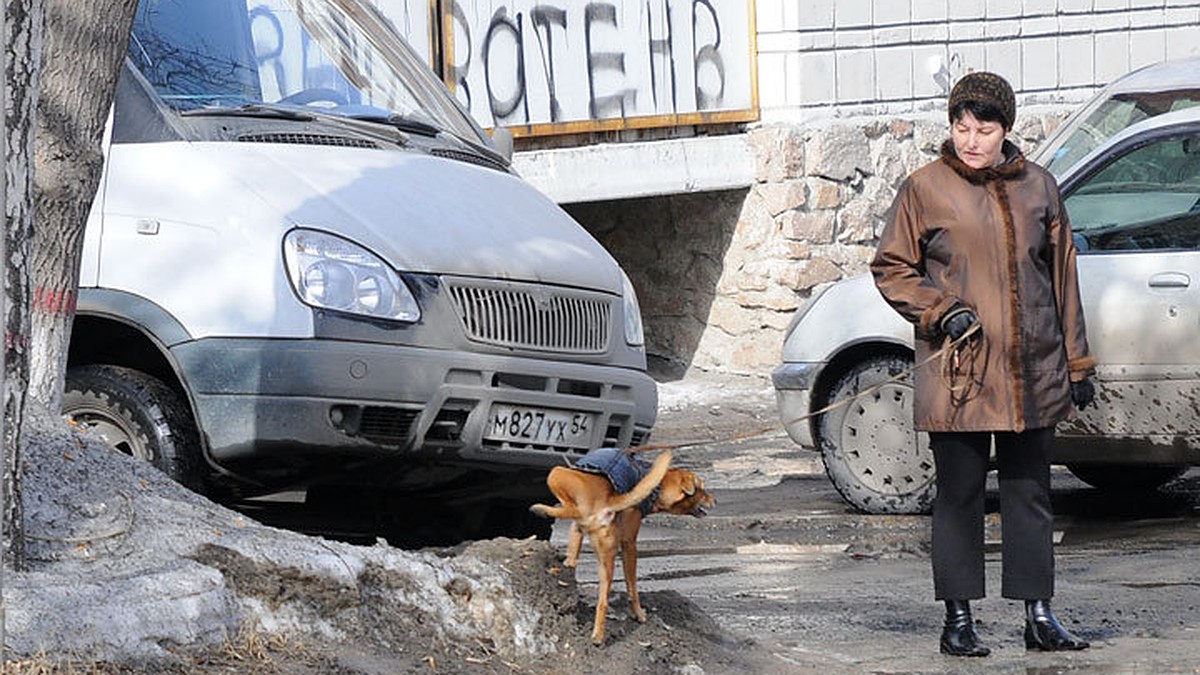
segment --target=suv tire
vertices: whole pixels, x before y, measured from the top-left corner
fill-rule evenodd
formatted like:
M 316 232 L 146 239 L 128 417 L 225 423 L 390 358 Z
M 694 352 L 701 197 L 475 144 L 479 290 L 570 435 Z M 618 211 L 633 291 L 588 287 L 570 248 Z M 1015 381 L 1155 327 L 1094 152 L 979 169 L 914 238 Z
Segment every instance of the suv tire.
M 913 389 L 911 378 L 912 358 L 891 354 L 870 357 L 849 367 L 831 387 L 825 400 L 837 406 L 819 416 L 817 427 L 818 443 L 828 476 L 842 497 L 862 512 L 877 514 L 921 514 L 930 512 L 936 491 L 934 462 L 927 434 L 914 432 L 912 421 Z

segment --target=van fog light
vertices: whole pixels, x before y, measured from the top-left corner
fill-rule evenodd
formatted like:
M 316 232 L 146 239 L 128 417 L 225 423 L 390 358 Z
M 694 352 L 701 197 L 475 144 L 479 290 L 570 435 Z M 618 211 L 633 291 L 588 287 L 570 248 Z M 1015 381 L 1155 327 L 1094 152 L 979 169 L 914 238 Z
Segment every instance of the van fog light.
M 338 405 L 330 407 L 328 416 L 331 424 L 334 428 L 348 434 L 356 434 L 361 424 L 362 412 L 360 407 L 356 406 Z

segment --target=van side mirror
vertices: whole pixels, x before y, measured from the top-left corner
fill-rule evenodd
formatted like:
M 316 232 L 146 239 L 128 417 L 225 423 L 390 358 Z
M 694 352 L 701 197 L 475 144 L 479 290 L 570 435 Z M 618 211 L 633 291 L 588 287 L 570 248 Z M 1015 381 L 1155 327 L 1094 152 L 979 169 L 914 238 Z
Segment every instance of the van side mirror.
M 511 131 L 504 127 L 496 126 L 491 131 L 491 141 L 497 152 L 503 156 L 507 161 L 511 162 L 513 154 L 513 137 Z

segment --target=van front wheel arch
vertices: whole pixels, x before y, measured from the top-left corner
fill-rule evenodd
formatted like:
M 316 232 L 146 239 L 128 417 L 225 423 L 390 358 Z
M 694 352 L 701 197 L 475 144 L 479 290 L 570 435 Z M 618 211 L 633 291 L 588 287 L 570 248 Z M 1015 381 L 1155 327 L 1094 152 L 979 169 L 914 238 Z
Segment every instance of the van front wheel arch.
M 61 413 L 73 422 L 88 428 L 102 437 L 118 451 L 149 462 L 178 482 L 197 491 L 202 487 L 201 462 L 199 436 L 187 405 L 177 393 L 157 378 L 133 369 L 117 366 L 92 364 L 68 369 Z

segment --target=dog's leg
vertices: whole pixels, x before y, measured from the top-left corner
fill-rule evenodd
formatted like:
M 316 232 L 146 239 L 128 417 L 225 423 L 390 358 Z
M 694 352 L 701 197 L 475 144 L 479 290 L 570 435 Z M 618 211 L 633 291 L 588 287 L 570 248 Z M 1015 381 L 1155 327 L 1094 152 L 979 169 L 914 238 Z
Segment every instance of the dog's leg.
M 566 555 L 564 562 L 564 566 L 571 568 L 577 567 L 578 560 L 581 550 L 583 538 L 583 532 L 577 521 L 572 523 L 569 531 Z
M 639 596 L 636 583 L 637 579 L 637 566 L 638 556 L 636 544 L 638 534 L 640 529 L 641 515 L 635 508 L 624 512 L 622 516 L 625 521 L 622 525 L 620 542 L 622 563 L 631 613 L 636 620 L 642 623 L 647 621 L 647 614 L 640 604 Z
M 599 584 L 597 604 L 592 635 L 592 642 L 597 645 L 603 645 L 605 637 L 605 628 L 608 606 L 608 599 L 614 572 L 617 549 L 613 528 L 609 527 L 596 532 L 589 533 L 589 538 L 597 555 Z

